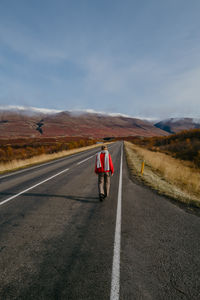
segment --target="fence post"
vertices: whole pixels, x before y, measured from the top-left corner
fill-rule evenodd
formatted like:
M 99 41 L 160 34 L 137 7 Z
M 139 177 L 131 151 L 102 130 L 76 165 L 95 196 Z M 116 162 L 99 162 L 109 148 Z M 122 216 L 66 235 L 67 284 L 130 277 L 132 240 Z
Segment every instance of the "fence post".
M 141 175 L 143 175 L 144 167 L 145 161 L 143 159 L 141 167 Z

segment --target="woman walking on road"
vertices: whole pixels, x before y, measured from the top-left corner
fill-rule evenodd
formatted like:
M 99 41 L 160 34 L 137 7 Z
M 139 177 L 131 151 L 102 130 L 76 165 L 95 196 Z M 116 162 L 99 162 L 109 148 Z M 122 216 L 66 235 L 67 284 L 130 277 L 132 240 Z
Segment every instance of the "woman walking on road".
M 108 151 L 108 149 L 106 145 L 104 145 L 101 147 L 101 151 L 97 154 L 96 158 L 95 169 L 95 173 L 98 174 L 98 183 L 99 197 L 100 201 L 103 201 L 108 195 L 109 197 L 110 183 L 110 176 L 112 176 L 114 172 L 114 169 L 112 161 L 111 156 Z

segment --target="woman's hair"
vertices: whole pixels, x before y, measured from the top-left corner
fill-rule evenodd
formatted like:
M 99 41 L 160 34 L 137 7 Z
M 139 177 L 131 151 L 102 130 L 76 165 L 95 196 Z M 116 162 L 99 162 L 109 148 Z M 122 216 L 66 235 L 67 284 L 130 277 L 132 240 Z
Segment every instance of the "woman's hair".
M 108 150 L 108 149 L 107 145 L 104 145 L 100 148 L 103 150 Z

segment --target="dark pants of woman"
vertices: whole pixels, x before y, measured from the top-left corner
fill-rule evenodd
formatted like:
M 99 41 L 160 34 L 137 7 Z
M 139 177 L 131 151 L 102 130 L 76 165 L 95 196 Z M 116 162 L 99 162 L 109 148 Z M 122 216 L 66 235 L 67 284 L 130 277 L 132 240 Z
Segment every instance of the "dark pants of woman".
M 99 173 L 98 176 L 98 183 L 99 195 L 102 194 L 106 196 L 109 196 L 110 186 L 110 172 L 107 172 L 103 173 Z

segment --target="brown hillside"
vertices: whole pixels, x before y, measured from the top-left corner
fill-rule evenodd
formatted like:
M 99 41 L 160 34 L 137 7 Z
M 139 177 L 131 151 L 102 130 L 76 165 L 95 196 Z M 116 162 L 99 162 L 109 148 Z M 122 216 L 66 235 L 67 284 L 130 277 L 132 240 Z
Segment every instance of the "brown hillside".
M 128 118 L 120 116 L 114 117 L 106 115 L 96 114 L 74 114 L 67 112 L 63 112 L 55 114 L 49 115 L 40 114 L 36 115 L 29 115 L 17 113 L 12 113 L 0 112 L 0 138 L 27 137 L 32 138 L 41 136 L 46 137 L 55 137 L 68 136 L 72 137 L 79 136 L 97 138 L 112 136 L 114 137 L 119 136 L 127 136 L 129 135 L 134 136 L 139 135 L 148 137 L 149 136 L 167 135 L 166 132 L 154 126 L 149 122 L 140 119 Z
M 171 119 L 164 120 L 155 124 L 156 127 L 166 131 L 170 133 L 177 133 L 183 131 L 183 130 L 198 129 L 200 128 L 200 123 L 199 121 L 192 118 L 178 118 L 180 119 L 174 118 L 169 118 Z

